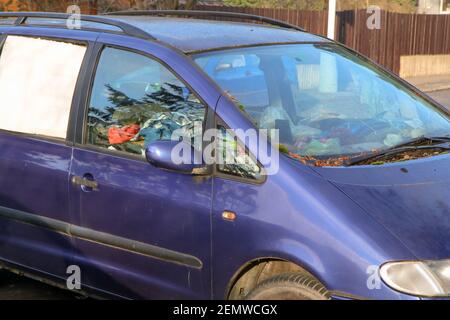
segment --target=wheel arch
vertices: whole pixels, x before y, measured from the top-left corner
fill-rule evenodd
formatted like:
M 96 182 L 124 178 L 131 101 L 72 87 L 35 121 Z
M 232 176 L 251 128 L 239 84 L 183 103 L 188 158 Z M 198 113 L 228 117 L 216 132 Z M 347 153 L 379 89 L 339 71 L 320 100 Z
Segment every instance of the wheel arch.
M 275 257 L 260 257 L 251 260 L 241 265 L 233 275 L 228 283 L 224 297 L 225 299 L 236 300 L 242 299 L 254 288 L 261 282 L 274 276 L 286 273 L 293 273 L 306 274 L 323 284 L 315 275 L 302 265 L 287 259 Z

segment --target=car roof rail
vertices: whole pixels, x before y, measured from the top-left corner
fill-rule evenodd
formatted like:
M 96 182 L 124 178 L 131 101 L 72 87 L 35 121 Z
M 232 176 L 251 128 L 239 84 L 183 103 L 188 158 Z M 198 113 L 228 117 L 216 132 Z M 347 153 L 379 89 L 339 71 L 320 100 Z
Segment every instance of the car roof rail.
M 109 27 L 114 27 L 120 29 L 122 33 L 135 37 L 154 40 L 156 39 L 143 30 L 133 26 L 125 22 L 114 19 L 102 17 L 103 16 L 80 15 L 80 22 L 91 22 L 97 25 L 104 25 L 107 28 L 96 27 L 83 27 L 80 29 L 107 32 L 118 33 L 107 29 Z M 33 19 L 33 18 L 44 19 L 54 19 L 63 20 L 74 19 L 72 14 L 48 12 L 0 12 L 0 19 L 9 18 L 16 18 L 15 22 L 11 25 L 16 26 L 23 26 L 28 18 Z M 60 27 L 60 25 L 48 24 L 36 24 L 37 26 L 50 27 Z
M 229 12 L 223 11 L 215 11 L 193 10 L 127 10 L 125 11 L 120 11 L 105 13 L 105 15 L 112 15 L 135 16 L 178 16 L 182 17 L 205 18 L 230 18 L 253 21 L 267 24 L 275 26 L 284 28 L 293 29 L 299 31 L 305 32 L 305 29 L 298 26 L 294 25 L 278 20 L 262 16 L 244 13 Z

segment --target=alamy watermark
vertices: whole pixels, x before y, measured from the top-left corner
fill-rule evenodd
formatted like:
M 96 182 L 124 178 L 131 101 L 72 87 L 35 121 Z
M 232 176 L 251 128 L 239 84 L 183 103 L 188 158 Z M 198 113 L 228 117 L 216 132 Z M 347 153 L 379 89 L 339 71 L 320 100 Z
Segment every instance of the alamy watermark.
M 371 265 L 367 267 L 366 272 L 368 276 L 366 284 L 368 289 L 371 290 L 380 290 L 381 288 L 382 281 L 379 272 L 379 267 L 375 265 Z
M 375 5 L 372 5 L 367 8 L 367 14 L 369 14 L 369 16 L 366 22 L 366 25 L 369 30 L 380 30 L 381 28 L 381 12 L 382 12 L 380 7 Z
M 81 28 L 81 8 L 76 5 L 72 5 L 68 7 L 66 12 L 70 15 L 66 22 L 67 28 L 69 29 L 76 30 L 80 30 Z
M 69 275 L 66 281 L 66 285 L 69 290 L 80 290 L 81 288 L 81 270 L 79 266 L 77 265 L 71 265 L 67 267 L 66 272 Z

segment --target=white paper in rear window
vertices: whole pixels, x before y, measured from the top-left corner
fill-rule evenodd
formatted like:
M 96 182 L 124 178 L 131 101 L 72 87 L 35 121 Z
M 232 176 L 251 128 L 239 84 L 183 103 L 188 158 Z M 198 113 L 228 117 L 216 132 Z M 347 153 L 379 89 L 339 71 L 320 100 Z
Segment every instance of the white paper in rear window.
M 0 129 L 17 132 L 61 138 L 66 138 L 69 115 L 77 79 L 86 50 L 85 46 L 56 41 L 16 36 L 8 36 L 3 47 L 0 58 Z

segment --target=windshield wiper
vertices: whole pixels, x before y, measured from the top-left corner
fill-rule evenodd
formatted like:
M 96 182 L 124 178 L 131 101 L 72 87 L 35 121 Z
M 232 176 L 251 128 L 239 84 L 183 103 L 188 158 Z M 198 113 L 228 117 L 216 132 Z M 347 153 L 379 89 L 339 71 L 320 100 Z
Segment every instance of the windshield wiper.
M 380 151 L 376 151 L 372 153 L 352 158 L 346 162 L 345 166 L 353 166 L 366 161 L 373 160 L 390 156 L 394 156 L 405 152 L 418 150 L 423 149 L 440 149 L 444 151 L 450 151 L 450 136 L 432 137 L 421 136 L 412 140 L 405 142 L 385 150 Z
M 389 148 L 389 150 L 395 149 L 400 147 L 409 146 L 431 145 L 441 144 L 443 143 L 450 142 L 450 135 L 446 135 L 448 136 L 437 136 L 431 137 L 425 136 L 421 136 L 406 142 L 396 145 L 393 147 Z

